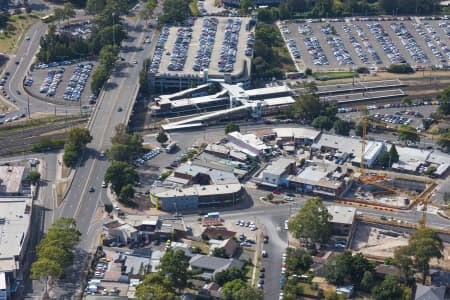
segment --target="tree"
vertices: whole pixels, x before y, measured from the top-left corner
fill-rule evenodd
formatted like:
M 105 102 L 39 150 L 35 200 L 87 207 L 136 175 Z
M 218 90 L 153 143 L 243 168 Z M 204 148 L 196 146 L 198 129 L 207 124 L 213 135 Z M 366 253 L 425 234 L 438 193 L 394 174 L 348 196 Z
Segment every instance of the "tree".
M 49 244 L 58 247 L 67 251 L 71 251 L 79 242 L 81 237 L 81 233 L 77 230 L 76 225 L 76 221 L 72 218 L 66 217 L 62 217 L 55 221 L 49 228 L 46 234 L 42 240 L 41 239 L 42 244 Z M 38 246 L 38 252 L 40 246 Z
M 162 144 L 167 142 L 168 141 L 168 137 L 166 133 L 162 131 L 160 132 L 159 132 L 156 139 L 158 142 Z
M 399 269 L 399 274 L 401 279 L 403 279 L 406 284 L 410 285 L 414 283 L 414 276 L 413 261 L 411 256 L 410 249 L 408 246 L 404 246 L 396 249 L 394 253 L 394 260 L 393 262 L 395 266 Z
M 402 98 L 401 103 L 402 101 L 402 104 L 406 105 L 411 106 L 412 102 L 411 98 L 407 97 L 403 97 L 405 98 Z
M 246 284 L 243 280 L 239 279 L 235 279 L 226 283 L 222 288 L 222 292 L 225 300 L 246 300 L 250 299 L 255 300 L 263 300 L 263 292 L 252 287 Z
M 382 151 L 379 155 L 377 159 L 378 159 L 378 162 L 381 166 L 386 168 L 391 167 L 390 157 L 389 152 L 385 151 Z
M 132 160 L 134 158 L 130 155 L 133 153 L 130 153 L 128 145 L 122 144 L 112 144 L 111 148 L 107 150 L 107 156 L 110 160 L 115 161 L 121 161 L 128 162 Z
M 111 183 L 112 188 L 117 195 L 120 195 L 123 187 L 129 184 L 133 184 L 135 182 L 139 180 L 139 176 L 133 167 L 132 167 L 125 162 L 119 161 L 113 161 L 106 171 L 104 179 L 106 183 Z
M 434 166 L 429 166 L 424 173 L 426 174 L 424 175 L 430 176 L 438 169 Z
M 137 300 L 178 300 L 179 298 L 174 294 L 175 289 L 170 281 L 159 273 L 152 273 L 147 275 L 144 279 L 141 284 L 136 287 L 136 293 L 135 295 Z
M 91 142 L 93 137 L 91 136 L 89 130 L 86 128 L 78 127 L 74 127 L 69 130 L 67 135 L 68 143 L 72 144 L 78 151 L 84 150 L 84 149 L 89 142 Z
M 65 2 L 63 8 L 64 15 L 64 19 L 67 19 L 69 23 L 70 18 L 72 18 L 76 16 L 76 12 L 75 12 L 73 4 L 69 2 Z
M 326 263 L 325 268 L 325 276 L 328 282 L 338 285 L 346 284 L 350 283 L 354 285 L 359 286 L 364 276 L 364 272 L 373 272 L 374 267 L 371 262 L 366 259 L 361 253 L 359 253 L 353 256 L 350 251 L 345 251 L 344 253 L 336 255 Z
M 415 268 L 418 272 L 422 273 L 422 282 L 425 283 L 427 275 L 429 274 L 429 263 L 432 258 L 441 259 L 443 256 L 443 250 L 444 248 L 442 239 L 439 236 L 437 232 L 433 229 L 424 227 L 419 229 L 414 232 L 408 242 L 408 247 L 411 255 L 412 255 Z
M 61 22 L 61 21 L 65 19 L 65 13 L 63 8 L 56 7 L 54 10 L 54 13 L 55 19 L 59 21 L 60 24 Z
M 164 0 L 164 6 L 163 10 L 164 12 L 159 18 L 158 22 L 161 24 L 177 24 L 181 23 L 186 20 L 189 16 L 189 9 L 187 1 L 179 0 Z
M 365 291 L 368 292 L 370 292 L 373 287 L 375 283 L 375 280 L 372 272 L 368 271 L 365 271 L 361 280 L 360 284 L 360 288 Z
M 65 250 L 56 246 L 47 244 L 42 244 L 44 245 L 40 245 L 39 250 L 37 254 L 38 255 L 38 259 L 48 259 L 53 261 L 57 263 L 63 268 L 68 266 L 72 263 L 73 259 L 73 253 Z
M 126 203 L 134 197 L 135 190 L 134 189 L 132 184 L 128 184 L 126 185 L 125 185 L 121 188 L 119 196 L 119 200 L 124 203 Z
M 289 220 L 288 228 L 291 233 L 296 239 L 304 238 L 312 242 L 327 242 L 331 234 L 331 223 L 330 225 L 331 216 L 321 200 L 318 198 L 310 198 L 294 217 Z
M 175 252 L 171 249 L 168 249 L 162 257 L 160 261 L 159 269 L 162 275 L 168 278 L 172 285 L 176 287 L 180 291 L 187 286 L 187 280 L 192 276 L 188 270 L 189 264 L 189 257 L 187 257 L 181 249 Z
M 91 87 L 91 92 L 94 94 L 99 94 L 99 93 L 101 89 L 108 79 L 109 76 L 107 68 L 105 66 L 99 65 L 94 72 L 92 76 Z
M 214 276 L 214 281 L 221 286 L 222 286 L 226 283 L 234 280 L 237 279 L 245 280 L 245 274 L 242 269 L 240 269 L 236 267 L 231 267 L 233 268 L 222 270 L 224 271 L 217 272 Z
M 87 0 L 86 7 L 85 11 L 90 15 L 96 15 L 102 11 L 106 5 L 106 0 Z
M 313 262 L 313 259 L 310 254 L 303 249 L 301 248 L 288 248 L 287 250 L 286 267 L 288 272 L 294 274 L 301 274 L 309 270 Z
M 240 126 L 237 124 L 233 122 L 230 122 L 226 124 L 225 129 L 225 134 L 226 134 L 237 131 L 240 132 Z
M 240 1 L 240 8 L 242 11 L 247 13 L 248 12 L 252 10 L 255 6 L 254 2 L 251 0 L 242 0 L 244 1 Z
M 413 127 L 406 125 L 401 125 L 398 130 L 398 140 L 407 142 L 412 143 L 420 142 L 420 138 L 416 131 Z
M 118 58 L 119 49 L 117 46 L 111 45 L 106 45 L 101 48 L 99 56 L 100 64 L 107 68 L 105 69 L 107 70 L 112 70 Z
M 80 154 L 79 152 L 73 144 L 67 143 L 64 145 L 64 149 L 63 160 L 64 164 L 69 167 L 75 167 L 78 161 Z
M 217 247 L 216 249 L 215 247 L 212 253 L 213 256 L 217 257 L 228 258 L 228 254 L 227 256 L 225 248 L 221 247 Z
M 391 164 L 395 163 L 399 161 L 399 155 L 396 148 L 395 144 L 392 144 L 392 145 L 389 151 L 389 155 L 391 163 Z
M 27 180 L 33 185 L 35 185 L 40 182 L 41 174 L 36 170 L 32 170 L 27 174 L 26 179 Z
M 329 117 L 320 115 L 315 118 L 314 119 L 310 125 L 317 129 L 324 130 L 324 129 L 328 131 L 333 127 L 333 122 Z
M 442 146 L 443 151 L 448 152 L 450 152 L 450 133 L 444 133 L 439 136 L 437 143 L 441 148 Z
M 355 127 L 355 135 L 361 137 L 362 137 L 363 133 L 363 125 L 360 121 Z
M 31 278 L 35 280 L 43 280 L 44 282 L 45 290 L 45 294 L 47 294 L 48 283 L 49 277 L 55 277 L 59 276 L 63 274 L 63 270 L 61 266 L 57 263 L 56 262 L 46 258 L 44 259 L 40 259 L 34 262 L 33 263 L 31 267 Z
M 403 299 L 404 294 L 403 290 L 398 281 L 398 277 L 394 275 L 387 275 L 385 279 L 384 279 L 382 283 L 374 287 L 372 291 L 372 296 L 374 300 L 394 300 Z
M 115 135 L 111 139 L 112 147 L 107 151 L 107 155 L 110 160 L 123 161 L 130 162 L 141 154 L 143 150 L 143 145 L 142 147 L 143 140 L 141 135 L 137 133 L 130 135 L 128 132 L 128 128 L 123 124 L 118 124 L 115 128 Z
M 352 123 L 351 122 L 339 119 L 338 119 L 334 122 L 333 127 L 333 128 L 336 134 L 345 136 L 349 136 L 350 131 L 352 127 Z

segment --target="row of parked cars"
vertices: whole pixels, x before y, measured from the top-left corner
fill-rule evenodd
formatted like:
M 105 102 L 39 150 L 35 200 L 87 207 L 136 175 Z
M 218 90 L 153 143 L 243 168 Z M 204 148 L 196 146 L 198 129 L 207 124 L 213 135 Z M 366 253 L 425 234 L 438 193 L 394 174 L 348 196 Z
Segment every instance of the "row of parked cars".
M 367 25 L 371 33 L 383 49 L 391 63 L 406 63 L 405 58 L 401 54 L 399 50 L 395 45 L 389 35 L 380 23 L 369 23 Z
M 175 42 L 172 49 L 172 53 L 170 55 L 170 61 L 168 66 L 168 70 L 173 71 L 183 71 L 184 67 L 187 57 L 188 50 L 192 35 L 192 27 L 183 27 L 178 29 L 176 36 Z
M 41 69 L 52 68 L 60 66 L 64 66 L 76 64 L 84 62 L 87 60 L 95 59 L 95 57 L 88 57 L 81 59 L 77 59 L 61 61 L 49 63 L 38 63 L 34 65 L 33 64 L 33 69 Z
M 224 38 L 221 49 L 219 62 L 218 63 L 218 72 L 232 72 L 234 69 L 234 64 L 236 60 L 237 49 L 240 29 L 241 29 L 242 19 L 228 19 L 225 27 Z
M 308 53 L 311 55 L 314 65 L 329 65 L 329 62 L 327 57 L 326 56 L 324 51 L 321 46 L 317 37 L 305 37 L 304 40 Z
M 150 72 L 155 73 L 158 71 L 164 51 L 164 46 L 166 41 L 167 41 L 169 34 L 169 27 L 165 26 L 163 27 L 162 27 L 161 31 L 153 56 L 151 64 L 149 70 Z
M 94 276 L 97 279 L 101 279 L 104 277 L 105 273 L 108 269 L 108 262 L 104 261 L 99 261 L 96 265 Z
M 351 56 L 345 46 L 341 38 L 337 36 L 332 36 L 334 37 L 327 37 L 326 41 L 332 50 L 335 57 L 338 62 L 339 65 L 352 65 L 354 64 Z
M 300 25 L 298 28 L 298 33 L 302 35 L 310 36 L 313 35 L 313 30 L 311 26 L 307 24 L 303 25 Z
M 247 41 L 247 46 L 245 50 L 245 55 L 248 56 L 252 56 L 253 54 L 253 48 L 255 37 L 253 32 L 251 32 L 248 34 Z
M 194 71 L 200 71 L 209 68 L 211 56 L 215 41 L 215 37 L 217 32 L 218 22 L 218 18 L 204 18 L 203 20 L 200 38 L 199 41 L 199 48 L 195 57 L 193 68 Z
M 390 26 L 400 40 L 404 47 L 406 48 L 410 55 L 416 63 L 428 63 L 429 59 L 427 55 L 423 50 L 411 33 L 408 30 L 406 26 L 403 22 L 397 23 L 395 22 L 390 24 Z
M 64 100 L 73 101 L 79 101 L 81 97 L 81 94 L 84 90 L 86 86 L 89 77 L 93 68 L 93 63 L 89 63 L 84 65 L 82 64 L 78 64 L 74 71 L 74 72 L 69 81 L 68 85 L 65 90 L 64 95 Z
M 161 153 L 161 149 L 157 147 L 158 148 L 156 148 L 145 154 L 140 158 L 136 159 L 135 162 L 137 165 L 141 165 L 145 163 L 144 162 L 149 160 L 155 157 Z
M 374 117 L 379 120 L 388 123 L 395 124 L 399 124 L 408 125 L 413 121 L 411 118 L 403 117 L 400 112 L 396 112 L 394 115 L 390 114 L 375 114 Z
M 380 65 L 382 62 L 376 51 L 373 46 L 369 40 L 366 36 L 360 25 L 356 24 L 353 24 L 353 27 L 357 33 L 358 37 L 362 40 L 362 45 L 352 31 L 352 27 L 347 24 L 343 24 L 343 30 L 352 45 L 360 60 L 366 65 L 370 64 L 369 58 L 366 51 L 366 48 L 375 63 Z
M 296 43 L 294 39 L 287 39 L 286 42 L 287 45 L 289 50 L 294 58 L 298 58 L 297 59 L 301 57 L 300 53 L 297 47 Z
M 56 90 L 59 84 L 62 80 L 62 77 L 65 70 L 64 68 L 57 68 L 59 69 L 50 70 L 47 72 L 47 76 L 44 80 L 40 87 L 39 93 L 44 93 L 48 96 L 53 96 L 56 94 Z
M 423 30 L 420 24 L 413 24 L 416 30 L 422 37 L 425 42 L 432 52 L 438 59 L 441 62 L 445 62 L 447 61 L 443 54 L 442 55 L 441 49 L 447 56 L 447 58 L 450 58 L 450 50 L 445 42 L 441 40 L 440 36 L 437 33 L 431 24 L 426 22 L 424 26 L 428 34 Z M 432 39 L 434 40 L 436 44 L 432 43 Z M 430 36 L 428 36 L 431 35 L 431 39 Z

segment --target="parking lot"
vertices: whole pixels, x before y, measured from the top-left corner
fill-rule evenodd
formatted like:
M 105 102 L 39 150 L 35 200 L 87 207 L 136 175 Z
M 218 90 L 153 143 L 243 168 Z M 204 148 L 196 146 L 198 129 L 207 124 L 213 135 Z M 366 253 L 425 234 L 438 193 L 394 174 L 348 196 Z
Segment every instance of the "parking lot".
M 51 67 L 45 64 L 37 65 L 30 74 L 24 84 L 27 91 L 36 96 L 50 101 L 59 103 L 64 102 L 69 104 L 71 103 L 79 105 L 95 104 L 95 97 L 92 97 L 90 87 L 90 77 L 95 67 L 96 62 L 92 61 L 85 61 L 79 63 L 56 66 Z
M 450 20 L 427 19 L 420 17 L 397 17 L 395 18 L 358 18 L 310 20 L 302 21 L 280 22 L 279 27 L 293 57 L 302 61 L 301 65 L 311 68 L 315 71 L 346 71 L 363 66 L 381 69 L 387 68 L 391 63 L 408 63 L 412 66 L 419 69 L 425 67 L 435 66 L 439 68 L 445 68 L 450 58 L 450 50 L 448 46 L 448 39 L 450 35 Z
M 185 74 L 196 74 L 203 70 L 208 70 L 209 75 L 221 75 L 225 72 L 235 75 L 241 73 L 244 69 L 244 61 L 247 61 L 247 65 L 250 65 L 250 59 L 253 53 L 253 33 L 246 31 L 246 25 L 250 19 L 246 17 L 205 17 L 203 18 L 197 18 L 190 27 L 163 27 L 157 45 L 152 61 L 151 68 L 151 72 Z

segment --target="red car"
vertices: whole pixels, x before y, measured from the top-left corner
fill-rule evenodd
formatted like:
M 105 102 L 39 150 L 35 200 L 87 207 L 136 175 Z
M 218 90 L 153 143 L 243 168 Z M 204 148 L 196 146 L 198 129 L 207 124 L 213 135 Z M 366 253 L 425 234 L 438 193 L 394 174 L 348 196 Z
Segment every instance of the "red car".
M 277 194 L 278 195 L 282 193 L 277 189 L 274 189 L 272 192 L 273 194 Z

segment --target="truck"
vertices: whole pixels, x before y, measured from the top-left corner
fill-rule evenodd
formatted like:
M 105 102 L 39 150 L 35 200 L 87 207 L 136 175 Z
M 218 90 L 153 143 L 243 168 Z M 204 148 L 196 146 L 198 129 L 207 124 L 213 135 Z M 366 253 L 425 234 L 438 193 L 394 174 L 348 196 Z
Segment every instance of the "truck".
M 220 216 L 219 212 L 211 212 L 213 213 L 208 213 L 204 216 L 207 218 L 219 218 Z
M 177 143 L 175 142 L 171 142 L 168 146 L 167 144 L 166 151 L 168 153 L 172 152 L 177 146 Z

